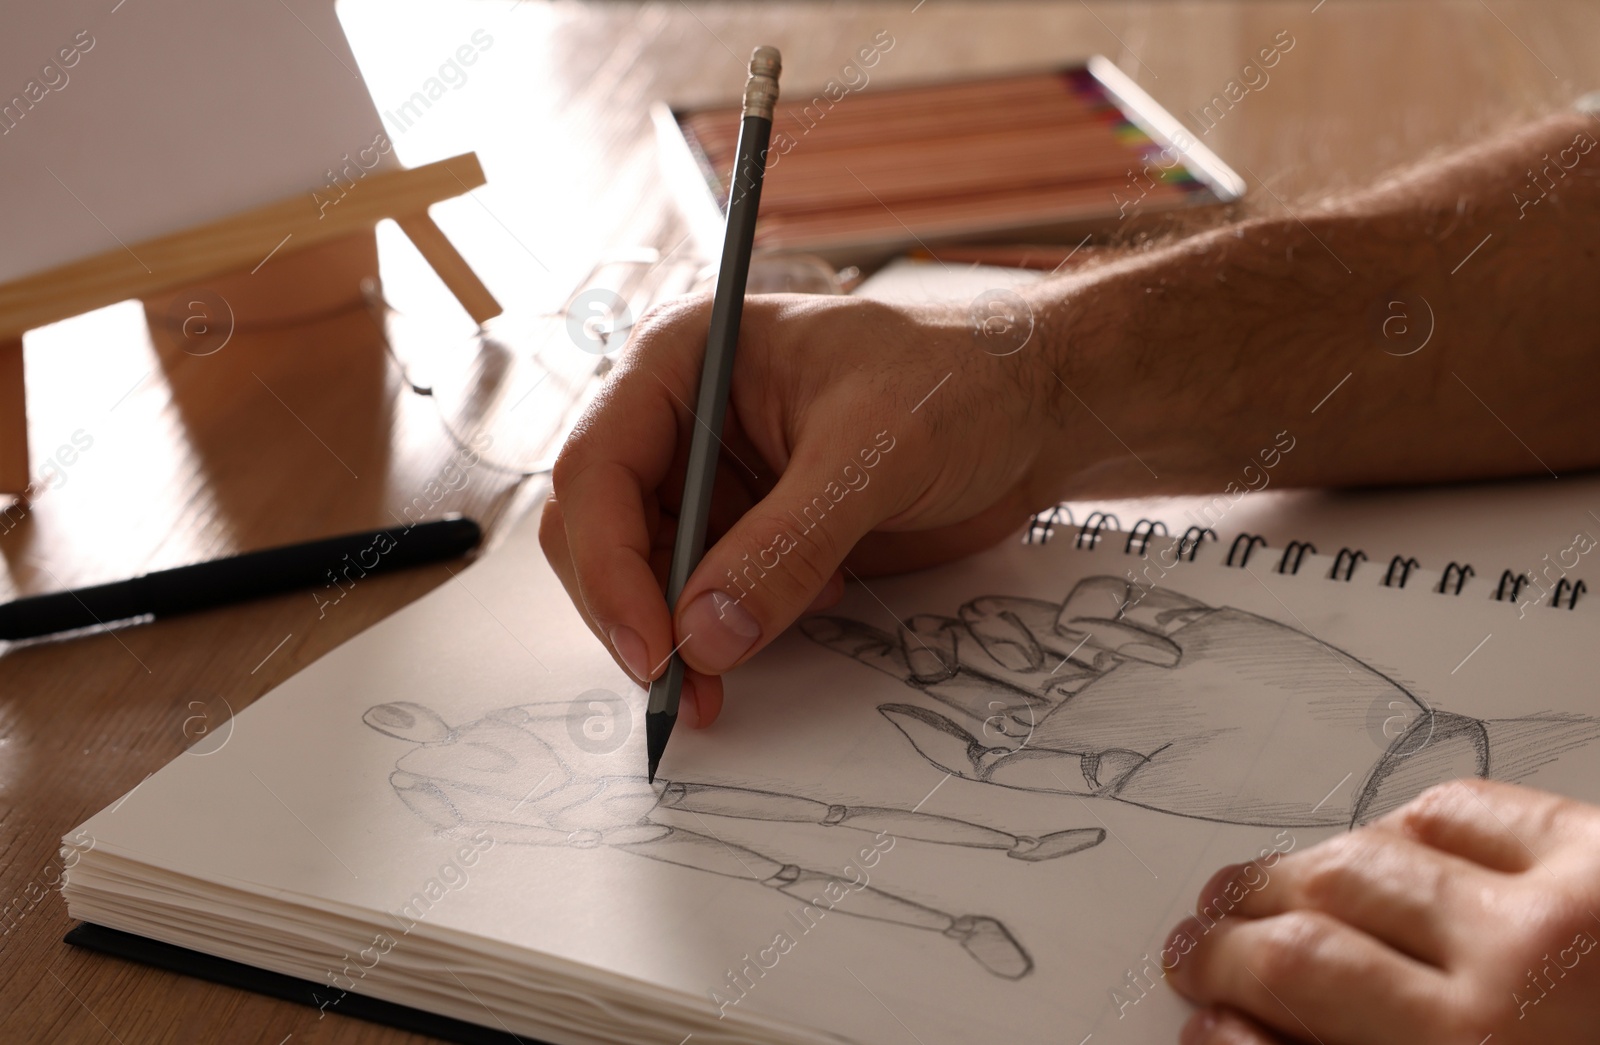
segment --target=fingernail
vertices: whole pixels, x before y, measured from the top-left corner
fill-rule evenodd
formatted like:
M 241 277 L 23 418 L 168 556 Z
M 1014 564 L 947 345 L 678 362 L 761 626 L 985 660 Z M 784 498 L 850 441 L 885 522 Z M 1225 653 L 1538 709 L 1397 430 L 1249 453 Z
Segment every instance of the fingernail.
M 682 616 L 682 630 L 686 633 L 681 646 L 687 658 L 699 670 L 712 674 L 719 674 L 731 668 L 761 635 L 760 625 L 745 608 L 719 591 L 708 591 L 697 597 Z
M 614 649 L 635 679 L 641 682 L 649 682 L 650 664 L 646 645 L 640 636 L 631 628 L 619 625 L 609 631 L 609 638 Z

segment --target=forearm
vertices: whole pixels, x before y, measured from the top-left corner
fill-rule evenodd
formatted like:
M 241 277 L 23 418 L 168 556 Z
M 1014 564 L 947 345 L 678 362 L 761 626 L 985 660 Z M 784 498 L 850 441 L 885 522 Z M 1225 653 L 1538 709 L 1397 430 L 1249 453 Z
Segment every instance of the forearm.
M 1600 139 L 1600 124 L 1588 116 L 1562 114 L 1314 209 L 1269 205 L 1279 214 L 1218 229 L 1039 286 L 1033 293 L 1040 350 L 1017 366 L 1047 443 L 1039 468 L 1042 498 L 1217 490 L 1232 481 L 1285 431 L 1296 447 L 1271 470 L 1273 484 L 1322 485 L 1412 482 L 1555 472 L 1600 464 L 1592 417 L 1600 395 Z

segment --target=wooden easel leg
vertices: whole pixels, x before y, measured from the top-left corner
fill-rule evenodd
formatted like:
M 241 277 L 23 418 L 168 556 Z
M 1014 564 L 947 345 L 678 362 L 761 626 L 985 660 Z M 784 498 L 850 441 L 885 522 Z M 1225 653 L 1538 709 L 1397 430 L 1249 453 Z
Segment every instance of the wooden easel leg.
M 29 460 L 22 339 L 18 337 L 0 338 L 0 494 L 20 494 L 25 492 L 29 483 Z
M 396 222 L 476 323 L 481 326 L 490 319 L 501 314 L 503 310 L 492 294 L 427 213 L 423 212 L 396 218 Z

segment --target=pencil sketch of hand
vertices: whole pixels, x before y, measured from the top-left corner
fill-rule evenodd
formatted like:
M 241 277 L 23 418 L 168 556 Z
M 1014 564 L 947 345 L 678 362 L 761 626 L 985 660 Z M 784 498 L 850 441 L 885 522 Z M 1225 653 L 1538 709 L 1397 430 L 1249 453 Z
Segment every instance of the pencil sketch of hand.
M 1393 680 L 1349 654 L 1293 627 L 1237 609 L 1207 605 L 1171 589 L 1145 590 L 1116 577 L 1092 577 L 1078 583 L 1063 603 L 1008 596 L 980 596 L 961 606 L 956 617 L 914 615 L 894 634 L 850 618 L 822 616 L 800 622 L 808 638 L 919 689 L 938 704 L 883 704 L 878 709 L 932 765 L 962 778 L 1023 790 L 1106 797 L 1192 818 L 1271 826 L 1327 826 L 1360 824 L 1402 804 L 1433 783 L 1468 775 L 1516 781 L 1561 753 L 1600 737 L 1600 722 L 1583 716 L 1553 715 L 1486 721 L 1435 710 Z M 1385 747 L 1374 743 L 1366 724 L 1372 707 L 1401 709 L 1406 728 Z
M 640 856 L 727 877 L 754 881 L 801 901 L 801 923 L 830 911 L 936 933 L 953 940 L 993 975 L 1016 980 L 1031 971 L 1033 962 L 1005 925 L 990 916 L 951 914 L 867 884 L 867 872 L 832 874 L 780 860 L 724 839 L 706 817 L 838 827 L 872 836 L 860 859 L 868 868 L 902 840 L 997 851 L 1026 864 L 1055 860 L 1098 845 L 1106 835 L 1101 828 L 1072 828 L 1025 837 L 960 820 L 906 809 L 826 802 L 812 797 L 722 785 L 645 780 L 640 745 L 598 751 L 577 742 L 569 728 L 571 702 L 536 703 L 493 710 L 475 721 L 452 727 L 433 709 L 407 701 L 369 707 L 362 719 L 376 731 L 414 745 L 398 757 L 390 785 L 411 810 L 441 833 L 472 835 L 484 829 L 499 843 L 593 848 L 604 845 Z M 618 774 L 621 766 L 639 767 L 640 773 Z

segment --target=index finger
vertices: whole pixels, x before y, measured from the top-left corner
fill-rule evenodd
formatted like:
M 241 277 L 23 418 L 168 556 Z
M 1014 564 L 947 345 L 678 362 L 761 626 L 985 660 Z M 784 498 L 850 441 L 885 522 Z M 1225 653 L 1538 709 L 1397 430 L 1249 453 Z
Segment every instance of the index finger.
M 646 504 L 668 475 L 685 423 L 679 404 L 690 400 L 708 324 L 702 301 L 677 304 L 642 323 L 635 344 L 580 420 L 558 456 L 552 474 L 553 491 L 561 507 L 565 550 L 546 542 L 546 555 L 570 557 L 570 570 L 556 569 L 593 629 L 634 676 L 646 684 L 659 674 L 672 649 L 672 624 L 660 585 L 650 565 L 652 542 Z

